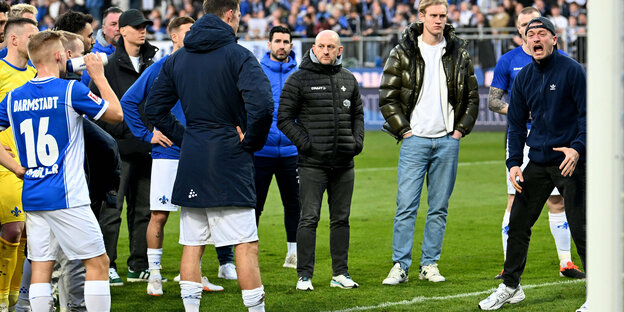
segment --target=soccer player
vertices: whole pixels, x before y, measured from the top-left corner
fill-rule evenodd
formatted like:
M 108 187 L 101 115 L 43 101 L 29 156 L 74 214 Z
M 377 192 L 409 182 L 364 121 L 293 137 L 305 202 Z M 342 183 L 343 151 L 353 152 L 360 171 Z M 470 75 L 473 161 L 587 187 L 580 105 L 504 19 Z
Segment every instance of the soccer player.
M 2 232 L 0 238 L 0 247 L 3 251 L 0 255 L 0 269 L 4 274 L 0 274 L 0 307 L 4 306 L 9 307 L 16 304 L 22 279 L 23 264 L 25 256 L 24 252 L 26 241 L 24 229 L 24 216 L 21 199 L 22 189 L 22 182 L 4 168 L 0 167 L 0 223 L 2 227 Z M 27 48 L 28 39 L 38 31 L 36 23 L 30 19 L 24 18 L 10 18 L 5 27 L 5 40 L 7 44 L 7 56 L 0 60 L 0 99 L 4 98 L 9 91 L 24 84 L 35 76 L 36 69 L 28 65 L 29 58 Z M 0 132 L 0 145 L 8 147 L 17 158 L 17 151 L 13 134 L 9 131 Z
M 252 53 L 235 42 L 241 13 L 239 0 L 205 0 L 203 6 L 205 15 L 197 21 L 185 37 L 184 46 L 166 60 L 150 92 L 145 108 L 146 117 L 181 149 L 178 171 L 172 194 L 172 202 L 181 206 L 180 221 L 180 244 L 184 245 L 181 263 L 181 295 L 186 312 L 199 311 L 202 291 L 200 262 L 206 244 L 218 246 L 235 245 L 238 279 L 242 292 L 243 304 L 251 311 L 264 311 L 265 294 L 258 264 L 258 239 L 255 215 L 256 195 L 254 189 L 253 153 L 264 146 L 271 122 L 273 107 L 269 81 Z M 170 112 L 179 99 L 187 120 L 187 127 L 183 127 Z
M 95 42 L 92 24 L 93 22 L 93 16 L 81 12 L 71 11 L 71 10 L 59 16 L 58 16 L 54 26 L 56 30 L 63 30 L 80 35 L 83 39 L 84 48 L 86 53 L 90 52 Z
M 33 266 L 30 290 L 30 301 L 33 312 L 48 311 L 53 303 L 50 282 L 51 272 L 60 247 L 70 260 L 81 259 L 86 267 L 85 298 L 87 311 L 110 311 L 110 292 L 108 282 L 108 262 L 100 228 L 90 208 L 86 180 L 84 174 L 84 159 L 81 114 L 112 123 L 120 123 L 123 119 L 119 102 L 104 76 L 101 60 L 94 55 L 85 56 L 88 70 L 101 91 L 104 100 L 94 95 L 83 85 L 71 80 L 58 79 L 64 74 L 67 59 L 60 39 L 62 35 L 58 32 L 45 31 L 32 36 L 28 44 L 28 52 L 38 71 L 38 77 L 9 93 L 0 104 L 0 129 L 4 130 L 10 126 L 15 137 L 20 164 L 11 159 L 4 150 L 0 150 L 0 163 L 24 179 L 23 208 L 28 214 L 26 229 L 32 236 L 28 246 L 28 256 Z
M 161 270 L 161 259 L 163 251 L 164 228 L 170 212 L 178 210 L 178 206 L 171 203 L 171 197 L 180 155 L 180 148 L 172 143 L 169 139 L 156 129 L 150 132 L 141 119 L 139 105 L 145 101 L 153 83 L 168 55 L 167 55 L 148 68 L 128 90 L 120 101 L 124 112 L 126 122 L 132 132 L 136 137 L 152 144 L 152 176 L 150 188 L 150 204 L 151 216 L 147 231 L 147 253 L 150 273 L 147 288 L 147 294 L 155 296 L 163 295 Z M 183 41 L 186 34 L 195 21 L 189 17 L 176 17 L 168 24 L 167 29 L 173 43 L 173 53 L 184 45 Z M 178 100 L 178 102 L 171 111 L 179 122 L 185 124 L 186 119 Z M 210 283 L 208 278 L 204 276 L 202 282 L 205 291 L 224 291 L 223 287 Z M 230 250 L 232 247 L 222 247 Z
M 37 23 L 36 17 L 38 12 L 36 8 L 29 4 L 21 3 L 17 3 L 19 4 L 12 5 L 9 10 L 7 16 L 9 18 L 27 18 L 32 20 Z M 3 48 L 0 52 L 0 58 L 4 58 L 7 55 L 8 51 L 6 43 L 6 39 L 3 43 Z
M 524 66 L 531 63 L 532 59 L 524 31 L 528 22 L 533 18 L 541 16 L 538 10 L 533 7 L 527 7 L 522 10 L 518 16 L 516 26 L 523 40 L 522 46 L 518 47 L 502 56 L 499 60 L 495 69 L 494 76 L 488 98 L 488 109 L 506 116 L 509 104 L 503 101 L 503 95 L 506 91 L 510 96 L 512 86 L 516 76 Z M 554 239 L 560 263 L 560 275 L 573 278 L 585 278 L 585 274 L 577 269 L 571 259 L 571 247 L 570 232 L 564 209 L 564 201 L 557 188 L 555 188 L 548 200 L 550 229 Z M 509 178 L 509 172 L 507 172 L 508 201 L 502 224 L 502 239 L 504 255 L 506 255 L 507 248 L 508 230 L 510 211 L 516 192 Z M 525 145 L 524 152 L 523 169 L 529 161 L 528 157 L 529 147 Z M 503 271 L 494 278 L 501 279 Z M 527 126 L 530 132 L 531 125 L 530 120 Z M 560 50 L 559 53 L 566 54 Z

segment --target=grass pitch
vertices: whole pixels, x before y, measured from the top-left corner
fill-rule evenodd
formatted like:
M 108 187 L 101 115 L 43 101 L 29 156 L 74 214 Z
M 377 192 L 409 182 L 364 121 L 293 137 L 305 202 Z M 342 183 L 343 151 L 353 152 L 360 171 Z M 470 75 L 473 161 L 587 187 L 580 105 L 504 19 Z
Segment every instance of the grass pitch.
M 492 278 L 502 269 L 503 259 L 500 228 L 506 203 L 504 132 L 476 132 L 463 139 L 460 146 L 459 166 L 456 184 L 450 203 L 446 234 L 439 268 L 448 281 L 436 284 L 418 280 L 418 263 L 427 205 L 424 191 L 417 220 L 413 260 L 409 282 L 395 286 L 380 285 L 392 266 L 391 251 L 393 217 L 396 209 L 397 166 L 399 147 L 391 137 L 381 132 L 366 132 L 364 152 L 355 159 L 356 176 L 350 222 L 351 232 L 349 267 L 352 278 L 361 285 L 358 289 L 346 290 L 329 287 L 332 272 L 329 250 L 329 227 L 327 206 L 323 207 L 317 235 L 316 265 L 312 292 L 295 291 L 297 276 L 296 270 L 282 267 L 286 251 L 286 239 L 283 221 L 283 211 L 277 187 L 273 182 L 259 226 L 260 247 L 259 260 L 266 293 L 266 311 L 360 311 L 478 311 L 477 303 L 500 284 Z M 527 297 L 522 303 L 504 306 L 501 311 L 573 311 L 585 301 L 585 282 L 559 277 L 557 254 L 548 224 L 547 208 L 534 227 L 527 265 L 522 282 Z M 172 213 L 166 226 L 162 274 L 171 281 L 164 284 L 164 297 L 146 296 L 146 283 L 127 283 L 122 287 L 112 287 L 112 311 L 184 311 L 178 284 L 171 280 L 178 274 L 181 246 L 177 243 L 179 231 L 179 213 Z M 225 287 L 225 291 L 218 293 L 203 293 L 201 311 L 245 311 L 237 282 L 217 279 L 218 262 L 213 246 L 207 246 L 202 269 L 210 281 Z M 125 281 L 127 270 L 125 262 L 129 254 L 126 221 L 124 216 L 118 249 L 119 257 L 117 261 L 120 274 Z M 576 264 L 581 265 L 574 249 L 572 253 Z

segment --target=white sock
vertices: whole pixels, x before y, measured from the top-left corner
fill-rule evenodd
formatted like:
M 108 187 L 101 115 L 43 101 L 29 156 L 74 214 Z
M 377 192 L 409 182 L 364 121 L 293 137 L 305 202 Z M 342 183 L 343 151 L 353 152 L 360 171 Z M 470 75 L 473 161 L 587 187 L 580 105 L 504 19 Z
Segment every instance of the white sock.
M 147 253 L 148 263 L 150 271 L 153 270 L 160 270 L 161 268 L 161 256 L 162 258 L 163 249 L 162 248 L 158 249 L 147 248 Z
M 288 252 L 287 250 L 287 255 L 296 254 L 297 252 L 297 243 L 295 242 L 287 242 L 287 246 Z
M 32 312 L 49 312 L 54 307 L 54 303 L 52 295 L 51 284 L 49 283 L 38 283 L 34 284 L 31 284 L 29 292 L 31 297 L 29 298 Z
M 203 289 L 203 285 L 201 283 L 197 283 L 189 281 L 180 281 L 181 295 L 186 312 L 199 312 L 200 304 L 201 297 Z
M 21 284 L 18 299 L 18 301 L 24 301 L 28 302 L 29 300 L 29 290 L 31 278 L 31 264 L 29 260 L 27 259 L 26 258 L 23 264 L 23 272 Z
M 86 309 L 90 312 L 106 312 L 110 311 L 111 305 L 111 298 L 110 291 L 109 280 L 86 280 L 84 286 L 84 293 L 85 305 Z
M 571 245 L 571 236 L 565 212 L 559 213 L 554 214 L 549 212 L 549 220 L 551 232 L 554 238 L 561 267 L 567 267 L 567 262 L 571 261 L 571 251 L 570 253 Z
M 254 289 L 248 290 L 242 290 L 242 296 L 244 305 L 248 308 L 248 311 L 253 312 L 261 312 L 265 311 L 264 306 L 265 308 L 265 297 L 264 286 L 259 287 Z
M 506 210 L 503 219 L 501 231 L 502 237 L 502 241 L 504 253 L 504 259 L 506 259 L 507 244 L 508 236 L 510 213 L 510 212 Z

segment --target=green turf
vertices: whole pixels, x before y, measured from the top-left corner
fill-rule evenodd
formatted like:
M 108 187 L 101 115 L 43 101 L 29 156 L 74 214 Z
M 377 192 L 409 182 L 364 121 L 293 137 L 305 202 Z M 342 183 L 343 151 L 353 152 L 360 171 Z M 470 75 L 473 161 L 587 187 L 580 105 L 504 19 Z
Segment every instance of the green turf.
M 351 239 L 349 261 L 350 274 L 361 288 L 349 290 L 330 288 L 331 262 L 329 251 L 328 209 L 324 205 L 317 233 L 316 267 L 313 282 L 315 289 L 312 293 L 295 291 L 297 277 L 296 270 L 282 268 L 286 249 L 282 207 L 276 185 L 272 185 L 259 228 L 260 246 L 259 260 L 266 293 L 266 311 L 327 311 L 353 308 L 357 306 L 377 306 L 383 303 L 408 301 L 421 296 L 412 303 L 375 308 L 370 311 L 475 311 L 479 301 L 488 295 L 484 293 L 462 297 L 430 299 L 491 290 L 500 283 L 492 278 L 502 269 L 502 252 L 500 226 L 506 202 L 503 132 L 476 132 L 461 141 L 460 162 L 455 189 L 451 198 L 445 239 L 439 267 L 447 282 L 435 284 L 418 280 L 418 261 L 427 206 L 424 200 L 417 220 L 414 253 L 415 264 L 409 282 L 394 287 L 380 285 L 392 265 L 391 254 L 392 226 L 396 205 L 397 163 L 399 147 L 391 137 L 381 132 L 366 132 L 364 152 L 356 158 L 356 181 L 351 213 Z M 549 228 L 546 208 L 542 216 L 533 229 L 533 236 L 522 284 L 529 285 L 570 281 L 559 276 L 557 255 Z M 504 307 L 501 311 L 573 311 L 584 302 L 585 282 L 538 287 L 525 290 L 527 299 L 521 303 Z M 113 311 L 183 311 L 178 283 L 170 282 L 164 284 L 165 296 L 152 297 L 145 294 L 146 283 L 138 283 L 112 288 Z M 203 260 L 203 273 L 213 282 L 226 287 L 223 293 L 203 293 L 201 311 L 245 311 L 237 282 L 218 279 L 216 254 L 213 247 L 209 246 Z M 179 233 L 178 214 L 174 212 L 167 223 L 163 261 L 163 275 L 172 280 L 178 271 L 181 247 L 177 242 Z M 128 251 L 127 229 L 124 222 L 120 236 L 118 265 L 120 274 L 125 280 Z M 580 262 L 573 250 L 573 258 Z

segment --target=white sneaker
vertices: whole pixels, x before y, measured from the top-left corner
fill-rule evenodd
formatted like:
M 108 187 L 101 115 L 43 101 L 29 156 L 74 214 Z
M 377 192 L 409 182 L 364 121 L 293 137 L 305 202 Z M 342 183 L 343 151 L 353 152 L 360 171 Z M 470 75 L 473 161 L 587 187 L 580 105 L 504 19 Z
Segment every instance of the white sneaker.
M 580 308 L 575 311 L 578 312 L 585 312 L 589 311 L 588 305 L 587 302 L 587 300 Z
M 203 276 L 201 280 L 202 280 L 203 290 L 206 291 L 211 292 L 215 292 L 224 291 L 224 288 L 221 286 L 210 283 L 210 282 L 206 276 Z
M 479 308 L 483 310 L 496 310 L 502 307 L 506 303 L 514 304 L 522 301 L 525 299 L 525 295 L 520 284 L 516 289 L 508 287 L 502 282 L 497 289 L 487 298 L 478 303 Z
M 175 277 L 174 278 L 174 282 L 178 282 L 179 284 L 180 280 L 180 274 L 179 274 Z
M 433 282 L 443 282 L 445 281 L 445 277 L 441 275 L 438 269 L 438 265 L 436 264 L 432 264 L 428 265 L 422 266 L 420 268 L 419 278 L 422 280 L 427 280 Z
M 237 280 L 237 274 L 235 265 L 232 263 L 227 263 L 225 264 L 220 266 L 218 272 L 218 277 L 223 279 L 230 280 Z
M 306 291 L 313 291 L 314 289 L 310 278 L 304 277 L 300 277 L 298 280 L 296 287 L 297 290 Z
M 406 282 L 409 280 L 408 275 L 406 271 L 402 269 L 399 263 L 395 263 L 395 264 L 390 271 L 387 277 L 387 278 L 382 281 L 382 284 L 387 285 L 396 285 L 400 283 Z
M 332 280 L 330 283 L 330 287 L 336 287 L 344 289 L 358 288 L 360 284 L 358 284 L 352 280 L 350 276 L 348 275 L 340 274 L 342 275 L 334 276 L 333 275 Z
M 297 267 L 297 257 L 296 253 L 292 253 L 294 254 L 288 254 L 285 259 L 285 261 L 283 265 L 284 268 L 291 268 L 296 269 Z
M 123 282 L 119 275 L 118 274 L 115 268 L 109 268 L 109 285 L 112 286 L 123 286 Z
M 163 295 L 162 282 L 162 278 L 158 277 L 153 277 L 155 278 L 150 278 L 148 279 L 147 288 L 147 293 L 148 295 L 157 296 L 161 296 Z

